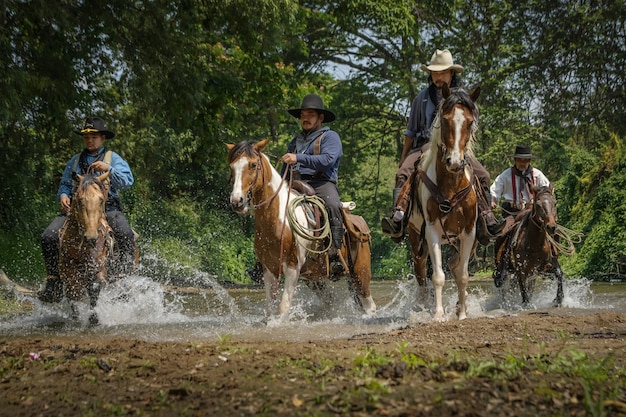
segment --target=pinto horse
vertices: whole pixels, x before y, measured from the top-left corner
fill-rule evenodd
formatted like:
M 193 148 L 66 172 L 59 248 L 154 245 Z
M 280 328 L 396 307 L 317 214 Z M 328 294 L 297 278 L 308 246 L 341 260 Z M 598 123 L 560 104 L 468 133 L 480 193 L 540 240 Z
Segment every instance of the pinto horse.
M 427 293 L 427 261 L 429 257 L 432 265 L 432 283 L 434 288 L 435 302 L 434 318 L 438 321 L 444 320 L 444 311 L 442 299 L 442 291 L 445 281 L 442 256 L 442 245 L 449 244 L 454 246 L 456 253 L 451 262 L 450 269 L 458 287 L 457 317 L 464 320 L 467 316 L 467 296 L 466 289 L 469 278 L 468 269 L 469 260 L 475 246 L 475 238 L 477 214 L 477 195 L 472 183 L 473 174 L 467 161 L 469 157 L 473 157 L 474 134 L 477 128 L 477 109 L 475 102 L 480 92 L 478 88 L 469 94 L 461 89 L 450 90 L 445 84 L 442 90 L 443 96 L 438 108 L 432 127 L 432 135 L 429 149 L 422 156 L 421 161 L 412 179 L 411 204 L 409 219 L 409 237 L 416 279 L 420 288 L 420 297 Z
M 112 255 L 113 241 L 113 235 L 110 227 L 107 222 L 105 212 L 105 206 L 108 192 L 103 182 L 108 178 L 109 171 L 99 176 L 88 174 L 83 176 L 77 175 L 79 182 L 73 197 L 69 213 L 59 233 L 59 275 L 64 288 L 65 295 L 69 300 L 76 301 L 81 300 L 86 292 L 89 297 L 91 308 L 95 307 L 101 287 L 107 282 L 107 260 Z M 90 324 L 98 324 L 97 316 L 93 312 L 89 318 Z
M 278 309 L 278 315 L 283 316 L 289 312 L 295 288 L 299 277 L 306 278 L 307 285 L 318 293 L 327 305 L 330 301 L 330 296 L 326 287 L 326 282 L 329 275 L 327 253 L 318 243 L 295 231 L 299 228 L 311 230 L 310 221 L 303 205 L 296 205 L 293 210 L 292 224 L 289 220 L 288 208 L 299 195 L 296 191 L 291 188 L 272 165 L 263 151 L 269 139 L 257 143 L 241 142 L 236 145 L 228 144 L 228 159 L 233 181 L 233 188 L 229 198 L 232 209 L 239 214 L 247 213 L 251 204 L 254 208 L 255 226 L 254 248 L 259 261 L 263 267 L 263 277 L 269 314 L 273 313 L 270 307 L 277 297 L 281 274 L 284 275 L 284 287 Z M 344 240 L 341 252 L 342 257 L 348 260 L 349 285 L 354 297 L 365 313 L 374 313 L 376 306 L 370 294 L 371 264 L 369 229 L 366 236 L 359 238 L 348 233 Z M 344 217 L 363 219 L 344 210 Z
M 533 188 L 534 197 L 531 208 L 517 214 L 515 224 L 504 237 L 496 252 L 496 260 L 501 269 L 499 287 L 505 282 L 509 274 L 513 274 L 520 288 L 523 306 L 528 307 L 534 291 L 535 280 L 538 275 L 553 274 L 557 281 L 557 293 L 552 305 L 559 307 L 563 302 L 563 273 L 558 261 L 558 248 L 555 239 L 557 232 L 557 218 L 556 200 L 553 193 L 553 188 L 551 184 L 549 187 Z

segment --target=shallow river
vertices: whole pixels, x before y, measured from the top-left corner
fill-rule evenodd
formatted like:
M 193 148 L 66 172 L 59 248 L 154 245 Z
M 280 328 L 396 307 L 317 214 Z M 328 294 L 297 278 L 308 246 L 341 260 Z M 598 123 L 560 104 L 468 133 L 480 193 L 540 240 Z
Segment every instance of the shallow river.
M 33 301 L 32 309 L 22 314 L 0 318 L 0 335 L 18 337 L 55 335 L 82 338 L 136 338 L 149 341 L 180 341 L 225 339 L 309 341 L 350 337 L 363 334 L 387 332 L 398 328 L 432 321 L 432 306 L 417 304 L 417 287 L 414 280 L 383 281 L 373 282 L 371 291 L 378 308 L 373 316 L 364 316 L 350 298 L 345 279 L 331 284 L 335 301 L 331 309 L 324 309 L 315 294 L 302 284 L 298 285 L 289 319 L 283 321 L 265 320 L 264 290 L 257 288 L 227 289 L 205 274 L 195 273 L 192 282 L 202 281 L 201 290 L 189 291 L 183 288 L 164 287 L 147 276 L 133 276 L 107 287 L 102 293 L 96 309 L 102 325 L 94 329 L 86 327 L 87 307 L 81 305 L 79 323 L 71 319 L 69 305 L 65 302 L 54 305 L 46 305 L 27 297 L 27 301 Z M 592 283 L 586 279 L 572 280 L 567 279 L 564 288 L 565 296 L 562 308 L 555 311 L 572 315 L 600 311 L 613 311 L 626 313 L 626 283 Z M 520 314 L 519 295 L 513 294 L 505 310 L 491 282 L 483 281 L 471 281 L 469 288 L 469 317 L 495 317 Z M 556 286 L 551 280 L 538 279 L 533 299 L 533 308 L 547 312 L 556 292 Z M 448 320 L 454 320 L 456 298 L 456 283 L 447 279 L 444 289 L 444 304 Z

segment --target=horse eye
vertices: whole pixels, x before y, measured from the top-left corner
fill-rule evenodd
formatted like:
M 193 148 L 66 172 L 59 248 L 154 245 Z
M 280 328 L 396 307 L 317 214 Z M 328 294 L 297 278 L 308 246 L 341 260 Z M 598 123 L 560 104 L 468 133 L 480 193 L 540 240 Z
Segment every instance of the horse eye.
M 250 169 L 255 170 L 257 167 L 257 163 L 255 162 L 251 163 L 250 164 Z

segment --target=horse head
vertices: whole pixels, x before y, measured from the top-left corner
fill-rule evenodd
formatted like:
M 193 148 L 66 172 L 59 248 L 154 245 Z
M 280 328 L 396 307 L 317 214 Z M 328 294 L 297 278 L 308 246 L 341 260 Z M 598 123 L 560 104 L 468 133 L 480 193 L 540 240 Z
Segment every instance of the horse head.
M 551 184 L 547 187 L 532 187 L 532 191 L 534 194 L 532 209 L 532 219 L 539 227 L 543 228 L 551 235 L 555 234 L 558 219 L 557 212 L 556 200 L 553 193 L 553 185 Z
M 71 209 L 71 213 L 78 221 L 83 236 L 89 243 L 95 243 L 98 238 L 98 230 L 100 225 L 100 221 L 105 211 L 105 205 L 108 193 L 103 183 L 108 177 L 111 171 L 108 171 L 98 177 L 90 174 L 83 175 L 78 175 L 79 181 L 77 188 L 72 200 Z
M 480 93 L 480 88 L 478 87 L 470 93 L 460 88 L 451 90 L 445 83 L 442 89 L 442 98 L 436 118 L 433 124 L 433 140 L 441 153 L 441 158 L 449 172 L 456 173 L 462 171 L 466 167 L 467 155 L 471 156 L 473 152 L 474 135 L 477 128 L 478 109 L 475 103 Z
M 262 179 L 263 162 L 261 153 L 270 140 L 268 139 L 253 144 L 245 141 L 239 143 L 235 145 L 229 144 L 226 145 L 229 150 L 228 161 L 231 171 L 231 176 L 233 183 L 233 187 L 230 197 L 230 203 L 233 210 L 239 214 L 244 214 L 248 211 L 250 202 L 255 192 L 262 185 L 263 177 Z

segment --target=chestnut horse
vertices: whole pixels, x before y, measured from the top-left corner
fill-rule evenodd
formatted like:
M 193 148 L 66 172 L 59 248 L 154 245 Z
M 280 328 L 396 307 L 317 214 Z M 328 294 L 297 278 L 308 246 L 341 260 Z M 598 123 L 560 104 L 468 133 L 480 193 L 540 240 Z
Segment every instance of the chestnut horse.
M 59 233 L 59 274 L 64 290 L 65 296 L 72 301 L 80 301 L 87 293 L 92 310 L 96 305 L 101 288 L 109 281 L 117 278 L 113 272 L 117 269 L 115 263 L 119 259 L 112 230 L 108 224 L 105 212 L 105 204 L 109 193 L 104 183 L 109 175 L 109 171 L 99 176 L 89 173 L 83 176 L 77 175 L 79 181 L 72 199 L 70 211 Z M 89 318 L 89 322 L 92 326 L 98 323 L 97 315 L 93 311 Z M 136 244 L 134 266 L 138 266 L 139 256 Z M 75 305 L 71 304 L 75 315 Z
M 326 304 L 330 303 L 330 295 L 326 286 L 329 275 L 328 266 L 327 245 L 308 239 L 306 234 L 297 233 L 298 229 L 312 230 L 316 226 L 311 224 L 305 208 L 302 204 L 293 205 L 294 200 L 301 196 L 293 190 L 270 163 L 269 158 L 262 152 L 270 139 L 255 143 L 241 142 L 236 145 L 228 144 L 229 153 L 228 159 L 233 181 L 233 187 L 230 197 L 230 204 L 234 211 L 240 214 L 247 213 L 251 204 L 254 209 L 255 227 L 254 250 L 263 268 L 263 278 L 268 306 L 268 314 L 272 314 L 272 305 L 277 297 L 281 275 L 284 275 L 284 287 L 278 309 L 278 315 L 283 316 L 289 312 L 295 288 L 299 277 L 306 278 L 307 285 L 318 293 Z M 370 266 L 371 259 L 369 230 L 361 217 L 353 215 L 344 209 L 344 217 L 355 220 L 354 225 L 361 225 L 360 230 L 365 233 L 359 237 L 349 232 L 344 240 L 341 255 L 347 262 L 350 288 L 364 312 L 369 314 L 375 312 L 376 306 L 370 294 L 371 271 Z M 288 206 L 292 206 L 292 216 L 288 210 Z
M 427 294 L 427 261 L 429 257 L 432 265 L 432 283 L 434 288 L 435 302 L 434 318 L 438 321 L 444 320 L 444 311 L 442 299 L 442 291 L 445 281 L 442 256 L 442 245 L 449 244 L 455 247 L 456 253 L 450 265 L 451 272 L 456 282 L 458 291 L 457 314 L 458 319 L 465 319 L 467 315 L 467 296 L 466 289 L 469 277 L 468 266 L 475 244 L 475 231 L 477 216 L 477 195 L 472 185 L 473 174 L 468 163 L 468 158 L 473 156 L 474 134 L 477 128 L 477 109 L 475 102 L 480 92 L 478 88 L 469 94 L 463 89 L 450 90 L 445 84 L 442 97 L 432 127 L 432 135 L 429 149 L 422 155 L 420 163 L 412 179 L 411 204 L 409 219 L 409 236 L 416 279 L 420 288 L 420 296 Z
M 499 286 L 506 281 L 509 274 L 513 275 L 520 288 L 523 306 L 528 307 L 533 294 L 535 281 L 537 275 L 553 274 L 557 281 L 557 293 L 552 305 L 561 306 L 563 299 L 563 273 L 558 261 L 558 245 L 555 240 L 557 233 L 557 218 L 556 200 L 553 193 L 553 188 L 551 184 L 549 187 L 533 187 L 532 191 L 534 195 L 532 206 L 517 215 L 515 224 L 506 234 L 496 253 L 497 264 L 501 266 L 501 276 Z

